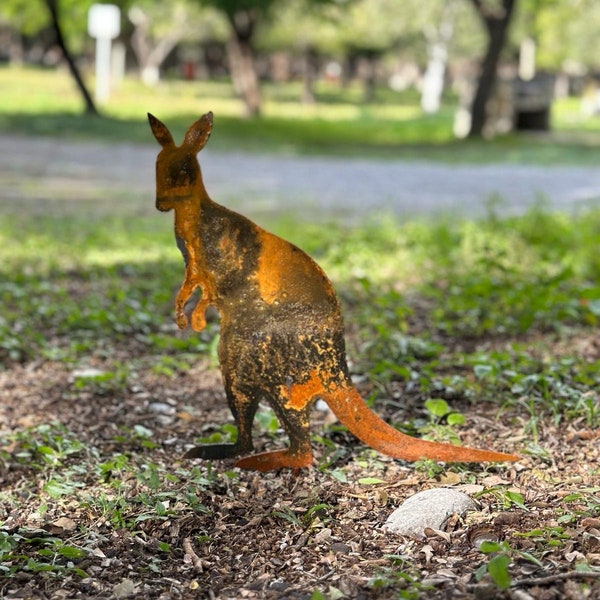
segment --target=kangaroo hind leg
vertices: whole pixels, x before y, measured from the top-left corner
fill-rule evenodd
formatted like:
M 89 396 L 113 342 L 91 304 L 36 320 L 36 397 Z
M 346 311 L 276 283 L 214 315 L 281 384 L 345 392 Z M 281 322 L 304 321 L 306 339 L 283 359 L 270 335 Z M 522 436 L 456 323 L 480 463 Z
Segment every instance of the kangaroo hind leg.
M 240 468 L 265 472 L 285 468 L 290 468 L 297 470 L 311 466 L 313 461 L 312 450 L 310 440 L 310 413 L 313 403 L 310 397 L 302 407 L 293 408 L 279 403 L 273 403 L 273 407 L 280 422 L 288 435 L 290 442 L 289 448 L 285 450 L 271 451 L 256 454 L 242 458 L 235 463 Z
M 237 441 L 232 444 L 213 444 L 197 446 L 191 449 L 186 453 L 185 458 L 197 458 L 209 460 L 230 458 L 253 452 L 252 425 L 258 405 L 258 397 L 235 390 L 227 381 L 225 385 L 228 403 L 237 427 Z

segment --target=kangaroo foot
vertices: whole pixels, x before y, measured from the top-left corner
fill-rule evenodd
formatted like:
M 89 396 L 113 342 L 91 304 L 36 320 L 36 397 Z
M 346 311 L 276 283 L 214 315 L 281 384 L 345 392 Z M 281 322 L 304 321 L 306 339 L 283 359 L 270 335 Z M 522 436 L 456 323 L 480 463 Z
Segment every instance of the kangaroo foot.
M 297 452 L 293 453 L 288 450 L 281 450 L 256 454 L 239 459 L 235 464 L 239 468 L 264 472 L 275 470 L 282 468 L 292 468 L 296 471 L 302 468 L 310 467 L 312 464 L 312 452 L 308 450 L 304 452 Z
M 187 459 L 196 458 L 207 460 L 211 460 L 231 458 L 247 452 L 251 449 L 241 447 L 235 444 L 208 444 L 194 447 L 187 451 L 183 458 Z

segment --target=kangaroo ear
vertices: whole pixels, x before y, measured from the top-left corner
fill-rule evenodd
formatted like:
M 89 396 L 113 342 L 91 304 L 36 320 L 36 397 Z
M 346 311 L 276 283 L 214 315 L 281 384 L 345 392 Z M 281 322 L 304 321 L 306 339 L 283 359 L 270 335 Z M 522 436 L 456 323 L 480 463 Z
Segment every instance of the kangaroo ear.
M 169 146 L 174 146 L 174 142 L 171 134 L 167 127 L 158 119 L 152 115 L 153 114 L 148 113 L 148 118 L 150 126 L 154 136 L 159 143 L 163 148 Z
M 194 153 L 198 153 L 206 144 L 211 134 L 213 121 L 213 112 L 208 112 L 190 126 L 185 135 L 183 144 L 182 145 L 190 148 Z

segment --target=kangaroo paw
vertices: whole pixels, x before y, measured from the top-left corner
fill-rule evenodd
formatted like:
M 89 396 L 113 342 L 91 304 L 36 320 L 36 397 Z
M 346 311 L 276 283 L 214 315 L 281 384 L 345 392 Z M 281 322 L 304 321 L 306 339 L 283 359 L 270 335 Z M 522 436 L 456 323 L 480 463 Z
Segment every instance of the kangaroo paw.
M 224 459 L 238 456 L 249 449 L 245 449 L 245 450 L 234 444 L 214 444 L 210 445 L 203 445 L 194 447 L 187 451 L 183 458 L 188 459 L 197 458 L 207 460 Z
M 203 330 L 206 326 L 206 319 L 205 314 L 206 310 L 210 304 L 209 300 L 204 298 L 198 302 L 191 315 L 191 326 L 194 331 L 199 332 Z
M 188 324 L 188 319 L 185 313 L 185 305 L 192 295 L 194 291 L 199 285 L 199 284 L 191 280 L 187 276 L 179 291 L 175 300 L 175 305 L 176 323 L 180 329 L 185 329 Z
M 177 310 L 176 313 L 176 323 L 179 329 L 183 330 L 187 328 L 188 323 L 188 319 L 185 313 L 182 308 L 182 310 Z
M 235 463 L 237 467 L 248 470 L 252 470 L 264 472 L 275 470 L 282 468 L 292 468 L 296 471 L 302 468 L 310 467 L 312 464 L 312 453 L 310 450 L 303 452 L 297 452 L 293 453 L 288 450 L 276 451 L 261 453 L 242 458 Z

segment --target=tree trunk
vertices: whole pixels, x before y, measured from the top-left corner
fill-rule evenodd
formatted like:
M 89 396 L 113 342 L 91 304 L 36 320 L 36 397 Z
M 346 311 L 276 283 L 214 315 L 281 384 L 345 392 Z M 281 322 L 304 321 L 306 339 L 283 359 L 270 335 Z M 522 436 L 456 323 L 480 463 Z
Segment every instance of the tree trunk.
M 303 62 L 303 86 L 302 103 L 307 104 L 315 104 L 314 86 L 318 72 L 318 63 L 316 50 L 310 46 L 306 46 L 303 50 L 302 56 Z
M 363 103 L 366 104 L 373 102 L 375 98 L 376 77 L 377 55 L 368 52 L 365 57 L 363 68 L 364 68 L 363 81 Z
M 241 10 L 227 15 L 232 29 L 232 33 L 227 43 L 227 50 L 233 86 L 236 94 L 240 96 L 244 102 L 247 116 L 259 116 L 261 109 L 261 99 L 258 75 L 256 69 L 254 51 L 252 44 L 252 39 L 257 18 L 255 11 L 247 10 Z
M 87 89 L 78 69 L 74 59 L 67 48 L 60 22 L 58 6 L 58 0 L 45 0 L 48 9 L 50 13 L 53 28 L 56 36 L 56 40 L 68 65 L 70 71 L 75 81 L 84 101 L 86 114 L 98 116 L 98 111 L 90 94 Z
M 17 65 L 21 66 L 24 62 L 24 56 L 25 52 L 24 50 L 23 39 L 21 33 L 16 30 L 9 34 L 9 63 L 12 65 Z
M 376 85 L 377 79 L 377 66 L 382 53 L 379 49 L 368 48 L 359 49 L 359 52 L 362 57 L 361 67 L 359 70 L 360 76 L 363 86 L 363 103 L 367 104 L 373 102 L 375 98 Z
M 179 42 L 183 38 L 187 16 L 184 10 L 175 9 L 171 17 L 171 27 L 164 36 L 153 43 L 150 32 L 151 18 L 140 8 L 136 6 L 129 11 L 129 19 L 135 27 L 131 39 L 131 45 L 139 66 L 141 80 L 145 85 L 152 86 L 158 84 L 160 77 L 160 67 Z
M 454 2 L 447 2 L 444 7 L 439 26 L 427 25 L 424 32 L 427 43 L 428 61 L 426 70 L 423 79 L 421 101 L 421 107 L 425 113 L 431 114 L 439 112 L 443 92 L 448 54 L 448 47 L 453 34 L 455 6 Z
M 468 137 L 480 137 L 483 133 L 487 118 L 487 104 L 492 94 L 496 78 L 497 67 L 501 53 L 506 41 L 509 26 L 516 0 L 502 0 L 500 9 L 496 11 L 490 11 L 484 0 L 471 0 L 479 15 L 488 33 L 488 44 L 485 55 L 480 68 L 480 75 L 475 95 L 471 107 L 471 124 Z

